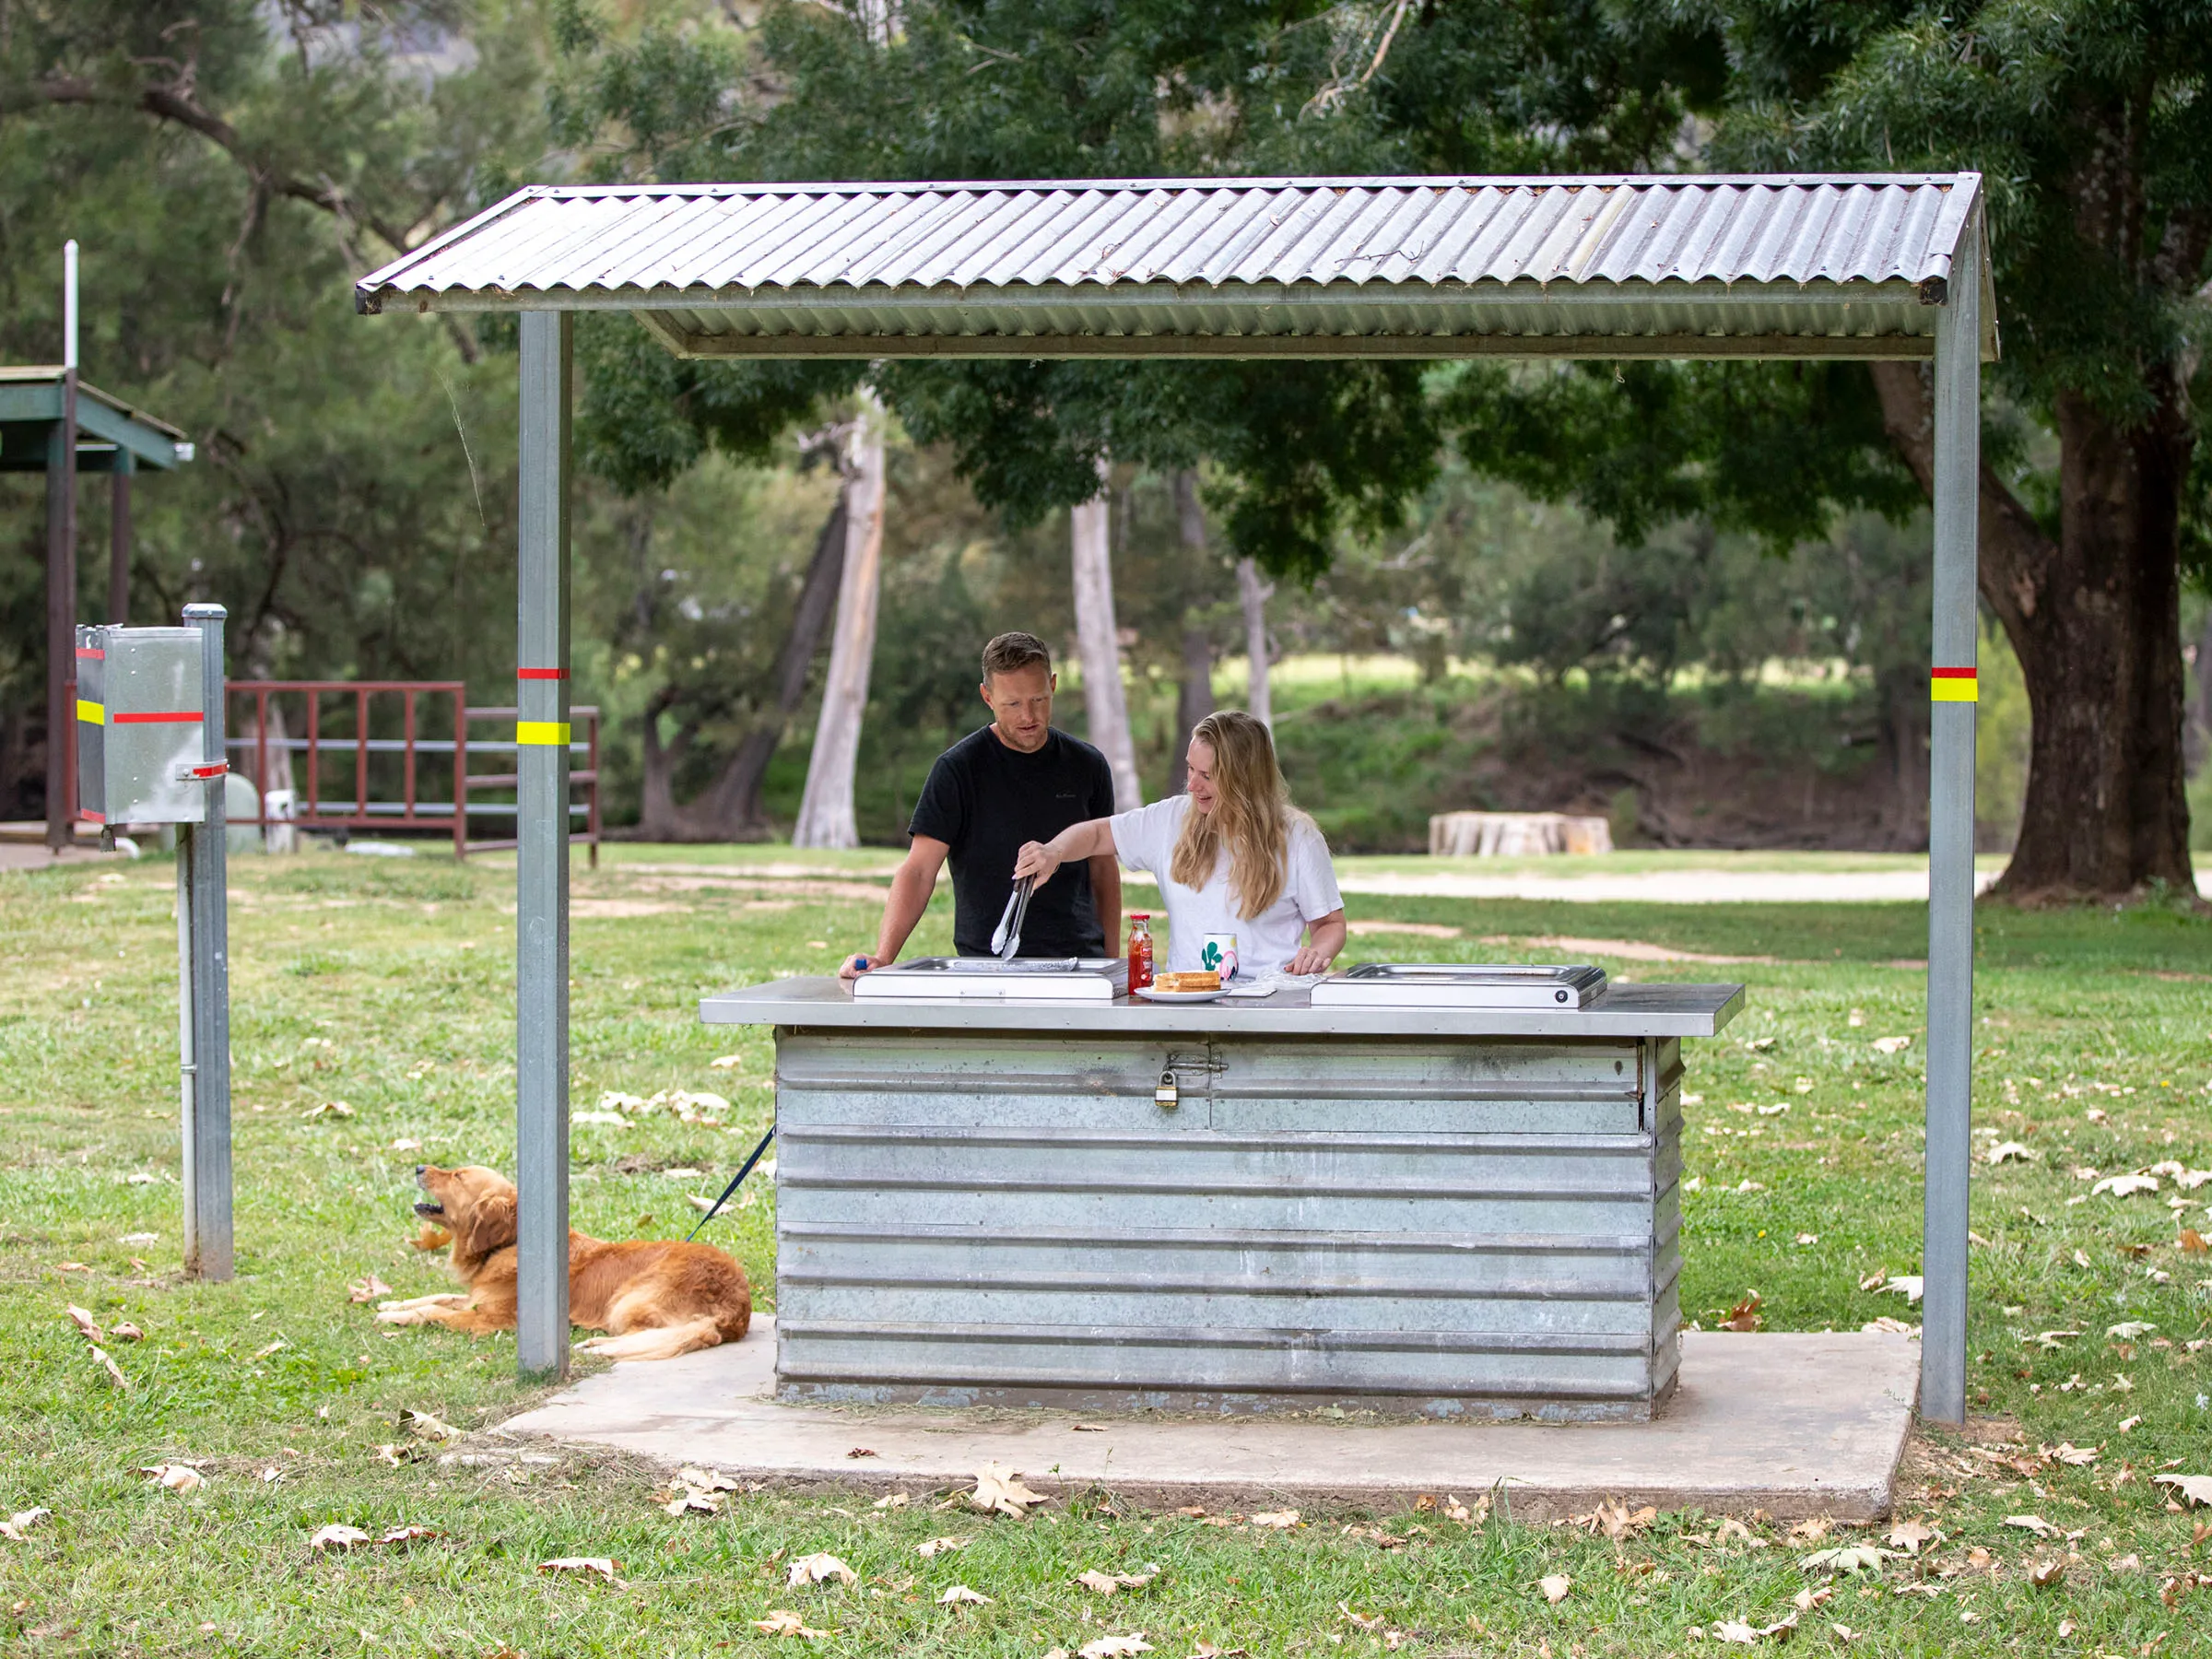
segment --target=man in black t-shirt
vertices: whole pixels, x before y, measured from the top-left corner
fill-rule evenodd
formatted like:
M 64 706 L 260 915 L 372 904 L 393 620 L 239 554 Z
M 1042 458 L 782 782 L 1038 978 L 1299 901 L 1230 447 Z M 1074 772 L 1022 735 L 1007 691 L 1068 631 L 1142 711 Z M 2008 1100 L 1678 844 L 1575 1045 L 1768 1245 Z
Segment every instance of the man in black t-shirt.
M 950 859 L 955 901 L 955 949 L 960 956 L 985 956 L 1011 893 L 1018 849 L 1030 841 L 1046 841 L 1076 823 L 1112 815 L 1116 806 L 1110 769 L 1100 751 L 1050 726 L 1055 681 L 1047 647 L 1031 634 L 1011 631 L 993 639 L 983 651 L 981 692 L 994 723 L 954 744 L 934 764 L 912 819 L 910 852 L 894 877 L 874 952 L 847 958 L 840 973 L 846 980 L 894 961 L 928 904 L 940 867 Z M 1120 868 L 1111 854 L 1064 866 L 1032 896 L 1021 930 L 1020 956 L 1102 958 L 1117 948 L 1121 912 Z

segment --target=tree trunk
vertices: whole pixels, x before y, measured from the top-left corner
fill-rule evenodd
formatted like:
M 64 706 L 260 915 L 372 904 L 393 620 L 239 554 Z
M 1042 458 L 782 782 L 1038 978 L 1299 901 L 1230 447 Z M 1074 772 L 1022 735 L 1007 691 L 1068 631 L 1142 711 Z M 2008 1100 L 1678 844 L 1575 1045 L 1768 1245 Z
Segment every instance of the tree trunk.
M 793 620 L 775 668 L 775 702 L 748 731 L 711 783 L 684 811 L 701 840 L 764 840 L 768 826 L 760 796 L 766 771 L 794 713 L 804 700 L 810 669 L 840 591 L 845 560 L 848 516 L 846 492 L 841 490 L 818 537 L 817 547 L 795 603 Z
M 2184 774 L 2194 780 L 2212 757 L 2212 607 L 2207 607 L 2194 649 L 2194 666 L 2198 699 L 2185 735 Z
M 1245 629 L 1248 669 L 1247 712 L 1271 728 L 1270 650 L 1265 607 L 1274 590 L 1272 583 L 1263 582 L 1254 560 L 1247 557 L 1238 561 L 1237 573 Z
M 2124 897 L 2155 882 L 2194 895 L 2183 772 L 2183 677 L 2179 648 L 2179 535 L 2181 495 L 2194 441 L 2182 390 L 2168 375 L 2152 374 L 2156 413 L 2135 430 L 2119 429 L 2076 394 L 2062 394 L 2055 405 L 2061 449 L 2060 535 L 2052 540 L 1986 464 L 1982 467 L 1979 572 L 1980 594 L 2005 628 L 2024 672 L 2032 718 L 2030 769 L 2018 844 L 1995 891 L 2023 901 Z M 1929 383 L 1916 365 L 1871 365 L 1891 441 L 1927 489 L 1933 476 Z
M 673 794 L 673 776 L 677 765 L 696 734 L 696 724 L 682 724 L 673 743 L 664 746 L 660 736 L 660 720 L 677 700 L 674 688 L 664 687 L 651 698 L 642 712 L 641 754 L 641 782 L 640 818 L 633 833 L 637 840 L 651 841 L 679 841 L 690 839 Z
M 1113 779 L 1116 811 L 1129 811 L 1143 804 L 1124 692 L 1112 579 L 1109 496 L 1105 487 L 1105 462 L 1100 461 L 1100 492 L 1071 512 L 1074 605 L 1090 740 L 1105 755 Z
M 1210 633 L 1196 621 L 1194 604 L 1184 615 L 1182 642 L 1182 672 L 1179 688 L 1176 745 L 1172 759 L 1171 794 L 1183 794 L 1187 786 L 1185 756 L 1193 728 L 1215 708 L 1211 681 L 1214 655 Z M 1206 525 L 1198 498 L 1196 475 L 1187 469 L 1177 476 L 1175 488 L 1181 536 L 1194 571 L 1208 570 Z
M 852 438 L 845 552 L 830 662 L 806 786 L 792 843 L 798 847 L 849 848 L 859 845 L 853 793 L 860 735 L 866 701 L 877 626 L 884 522 L 886 462 L 884 416 L 881 406 L 869 399 Z

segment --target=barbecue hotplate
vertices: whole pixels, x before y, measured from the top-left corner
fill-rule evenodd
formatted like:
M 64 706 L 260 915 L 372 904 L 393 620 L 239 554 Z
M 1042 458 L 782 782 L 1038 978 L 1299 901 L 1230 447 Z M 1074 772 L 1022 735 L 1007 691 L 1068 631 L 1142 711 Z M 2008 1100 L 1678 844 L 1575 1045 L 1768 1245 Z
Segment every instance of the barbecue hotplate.
M 1582 1008 L 1605 992 L 1607 976 L 1593 965 L 1559 966 L 1452 963 L 1386 963 L 1360 965 L 1315 983 L 1310 995 L 1313 1006 L 1466 1008 Z
M 853 983 L 855 998 L 923 998 L 937 1000 L 1112 1000 L 1125 981 L 1126 962 L 1121 959 L 1034 958 L 938 958 L 917 959 L 863 974 Z

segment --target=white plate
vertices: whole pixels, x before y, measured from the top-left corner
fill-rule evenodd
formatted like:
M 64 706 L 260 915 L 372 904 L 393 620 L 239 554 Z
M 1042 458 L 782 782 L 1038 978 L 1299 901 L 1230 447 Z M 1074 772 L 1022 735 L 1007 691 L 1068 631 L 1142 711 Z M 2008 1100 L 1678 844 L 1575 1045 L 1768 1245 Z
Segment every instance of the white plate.
M 1230 994 L 1227 989 L 1191 991 L 1171 991 L 1144 986 L 1131 994 L 1148 1001 L 1159 1003 L 1204 1003 L 1220 999 Z

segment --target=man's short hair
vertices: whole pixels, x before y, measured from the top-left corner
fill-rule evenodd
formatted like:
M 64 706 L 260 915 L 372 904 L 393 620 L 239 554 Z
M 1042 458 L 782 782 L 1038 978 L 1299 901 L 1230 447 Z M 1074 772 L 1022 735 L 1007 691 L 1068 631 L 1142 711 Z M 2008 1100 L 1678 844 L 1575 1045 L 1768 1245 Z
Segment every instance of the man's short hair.
M 982 669 L 986 681 L 994 676 L 1016 672 L 1034 665 L 1041 665 L 1050 674 L 1052 659 L 1048 647 L 1036 636 L 1023 631 L 1008 631 L 991 639 L 982 653 Z

